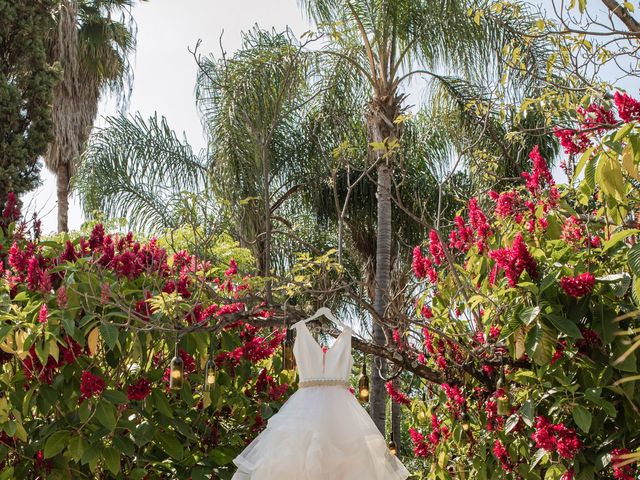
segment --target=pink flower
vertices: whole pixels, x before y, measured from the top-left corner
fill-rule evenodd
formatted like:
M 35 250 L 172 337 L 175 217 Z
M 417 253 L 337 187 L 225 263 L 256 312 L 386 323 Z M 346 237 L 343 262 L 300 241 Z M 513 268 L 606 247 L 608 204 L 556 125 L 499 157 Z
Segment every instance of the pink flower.
M 433 318 L 433 313 L 432 309 L 428 306 L 427 305 L 423 305 L 421 309 L 421 316 L 426 319 L 428 319 Z
M 228 269 L 225 272 L 225 276 L 229 276 L 236 275 L 238 271 L 236 262 L 232 257 L 229 264 L 230 265 Z
M 443 248 L 438 235 L 435 230 L 431 230 L 429 234 L 429 249 L 431 254 L 433 258 L 434 263 L 438 266 L 442 264 L 445 259 L 444 249 Z
M 611 460 L 613 471 L 613 475 L 616 480 L 633 480 L 637 479 L 637 472 L 635 467 L 631 464 L 620 466 L 618 465 L 626 460 L 619 457 L 631 452 L 627 449 L 614 449 L 611 453 L 612 458 Z
M 570 296 L 578 298 L 589 294 L 593 289 L 595 285 L 595 277 L 591 272 L 586 272 L 573 277 L 569 276 L 566 276 L 560 279 L 560 284 L 565 293 Z
M 415 456 L 420 457 L 427 457 L 430 453 L 430 449 L 428 444 L 426 443 L 424 435 L 412 428 L 409 428 L 409 432 L 414 446 L 414 452 Z
M 64 286 L 60 286 L 57 291 L 56 294 L 56 302 L 59 308 L 63 309 L 67 307 L 68 299 L 66 289 Z
M 630 97 L 627 93 L 615 92 L 614 97 L 614 101 L 618 110 L 618 113 L 621 119 L 625 122 L 635 121 L 640 119 L 640 102 Z
M 614 112 L 603 107 L 595 103 L 593 103 L 586 108 L 580 107 L 577 108 L 577 112 L 582 118 L 582 126 L 586 129 L 594 129 L 595 127 L 597 133 L 601 133 L 609 126 L 611 126 L 617 123 Z M 604 127 L 602 128 L 596 128 L 598 127 Z
M 517 284 L 521 274 L 526 271 L 532 279 L 538 278 L 537 264 L 529 252 L 521 234 L 517 233 L 511 248 L 506 248 L 494 250 L 489 253 L 489 257 L 496 261 L 496 265 L 505 272 L 505 276 L 508 280 L 511 287 L 513 287 Z
M 110 285 L 108 282 L 103 282 L 101 286 L 100 297 L 100 302 L 103 306 L 109 302 L 111 294 Z
M 38 317 L 38 322 L 42 324 L 47 323 L 48 317 L 48 311 L 47 306 L 44 302 L 41 306 Z
M 398 403 L 402 405 L 410 405 L 411 401 L 408 396 L 401 392 L 395 390 L 391 381 L 388 381 L 385 385 L 388 393 L 394 402 Z
M 93 375 L 90 371 L 86 370 L 82 372 L 80 388 L 81 394 L 81 401 L 92 397 L 100 395 L 105 388 L 105 381 L 99 376 Z
M 501 327 L 494 325 L 490 326 L 489 337 L 495 340 L 500 336 L 501 331 Z
M 2 212 L 2 217 L 10 222 L 17 220 L 20 216 L 20 210 L 18 206 L 18 200 L 14 192 L 8 192 L 7 199 L 4 208 Z
M 128 386 L 127 391 L 127 397 L 129 401 L 143 400 L 147 398 L 151 393 L 151 385 L 149 381 L 145 378 L 141 377 L 134 383 Z
M 535 430 L 531 437 L 537 448 L 541 448 L 550 452 L 556 452 L 562 457 L 566 459 L 572 459 L 583 445 L 577 436 L 575 430 L 566 427 L 563 423 L 553 424 L 544 416 L 536 417 Z
M 500 441 L 496 439 L 492 451 L 497 460 L 499 461 L 502 469 L 507 472 L 511 472 L 513 468 L 511 464 L 510 459 L 508 452 L 504 446 Z
M 529 156 L 533 163 L 531 173 L 527 172 L 523 172 L 521 175 L 526 181 L 526 187 L 532 195 L 537 197 L 545 187 L 554 185 L 554 181 L 550 172 L 547 164 L 540 154 L 538 145 L 536 145 L 530 153 Z
M 569 155 L 577 155 L 587 150 L 591 146 L 591 142 L 586 133 L 570 129 L 563 129 L 555 127 L 554 132 L 555 136 L 559 138 L 565 153 Z

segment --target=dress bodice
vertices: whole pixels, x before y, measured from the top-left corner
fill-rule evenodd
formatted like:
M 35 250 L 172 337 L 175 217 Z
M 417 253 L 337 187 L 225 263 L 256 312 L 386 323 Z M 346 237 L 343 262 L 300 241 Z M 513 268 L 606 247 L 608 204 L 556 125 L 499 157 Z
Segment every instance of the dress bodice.
M 338 336 L 331 347 L 324 351 L 314 338 L 304 322 L 298 322 L 295 326 L 297 333 L 293 349 L 296 360 L 300 382 L 319 380 L 333 380 L 348 381 L 351 374 L 353 359 L 351 351 L 351 342 L 352 330 L 347 326 Z

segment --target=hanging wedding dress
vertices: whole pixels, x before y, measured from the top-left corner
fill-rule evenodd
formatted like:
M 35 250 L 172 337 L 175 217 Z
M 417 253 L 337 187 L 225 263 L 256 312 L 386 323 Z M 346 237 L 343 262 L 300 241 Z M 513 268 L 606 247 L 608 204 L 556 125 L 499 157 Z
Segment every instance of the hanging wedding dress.
M 410 475 L 399 459 L 390 453 L 384 439 L 370 417 L 348 389 L 353 360 L 351 352 L 351 329 L 346 327 L 328 350 L 324 351 L 314 338 L 304 322 L 298 322 L 295 326 L 297 333 L 293 351 L 296 359 L 299 377 L 299 388 L 273 417 L 268 420 L 266 429 L 257 436 L 233 462 L 239 467 L 232 480 L 404 480 Z

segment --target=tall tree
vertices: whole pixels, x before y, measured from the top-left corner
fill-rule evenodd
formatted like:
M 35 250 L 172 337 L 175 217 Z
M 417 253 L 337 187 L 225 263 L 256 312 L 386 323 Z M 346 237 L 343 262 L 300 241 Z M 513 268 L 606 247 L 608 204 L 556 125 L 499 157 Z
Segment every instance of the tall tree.
M 49 60 L 58 63 L 62 69 L 62 78 L 54 92 L 53 111 L 54 135 L 45 156 L 45 164 L 57 177 L 58 231 L 68 231 L 68 200 L 70 189 L 70 181 L 78 166 L 97 113 L 98 103 L 106 89 L 125 95 L 130 76 L 128 56 L 134 47 L 134 35 L 130 9 L 135 0 L 60 0 L 54 18 L 55 22 L 49 44 Z
M 404 126 L 398 120 L 407 109 L 406 96 L 401 90 L 411 76 L 420 74 L 433 78 L 441 78 L 436 72 L 448 69 L 467 79 L 475 79 L 495 75 L 496 60 L 505 45 L 512 41 L 512 30 L 505 21 L 494 21 L 493 16 L 482 23 L 468 11 L 490 9 L 491 1 L 455 0 L 299 0 L 328 41 L 321 51 L 327 55 L 345 61 L 367 87 L 368 99 L 363 115 L 366 123 L 366 136 L 369 147 L 369 167 L 376 173 L 376 213 L 375 310 L 379 318 L 387 319 L 390 296 L 393 227 L 392 218 L 392 194 L 394 173 L 398 168 L 399 150 Z M 386 403 L 387 399 L 384 383 L 387 362 L 375 356 L 372 375 L 371 414 L 379 429 L 385 432 Z M 373 322 L 373 341 L 380 346 L 388 343 L 383 322 Z
M 28 191 L 37 185 L 40 167 L 38 159 L 45 151 L 52 134 L 51 109 L 52 94 L 56 79 L 56 73 L 47 60 L 46 44 L 51 13 L 56 2 L 52 0 L 33 2 L 17 2 L 13 0 L 0 0 L 0 204 L 5 200 L 8 192 L 12 191 L 18 194 Z

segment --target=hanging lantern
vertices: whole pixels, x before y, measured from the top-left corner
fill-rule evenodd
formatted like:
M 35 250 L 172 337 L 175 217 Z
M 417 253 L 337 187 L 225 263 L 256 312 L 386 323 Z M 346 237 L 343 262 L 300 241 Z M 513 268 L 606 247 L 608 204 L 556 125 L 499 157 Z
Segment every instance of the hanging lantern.
M 391 434 L 391 439 L 388 445 L 389 451 L 390 454 L 396 456 L 397 454 L 397 446 L 393 438 L 393 434 Z
M 170 379 L 169 386 L 171 390 L 179 390 L 182 388 L 184 377 L 184 362 L 178 354 L 178 348 L 176 343 L 176 349 L 175 354 L 170 363 Z
M 505 384 L 504 377 L 504 371 L 505 370 L 501 369 L 501 375 L 496 385 L 498 393 L 497 402 L 497 414 L 502 416 L 506 416 L 511 414 L 511 408 L 510 399 L 508 394 L 505 389 L 504 384 Z
M 285 340 L 283 344 L 283 368 L 286 370 L 293 370 L 295 367 L 295 358 L 293 352 L 293 346 L 294 342 L 293 333 L 290 329 L 287 329 Z
M 370 390 L 369 385 L 369 379 L 367 375 L 366 368 L 366 361 L 364 361 L 362 365 L 362 370 L 358 382 L 358 398 L 361 403 L 365 403 L 369 401 Z
M 216 366 L 214 360 L 211 358 L 209 358 L 206 364 L 205 369 L 205 382 L 204 387 L 205 391 L 211 391 L 215 383 L 215 370 Z

